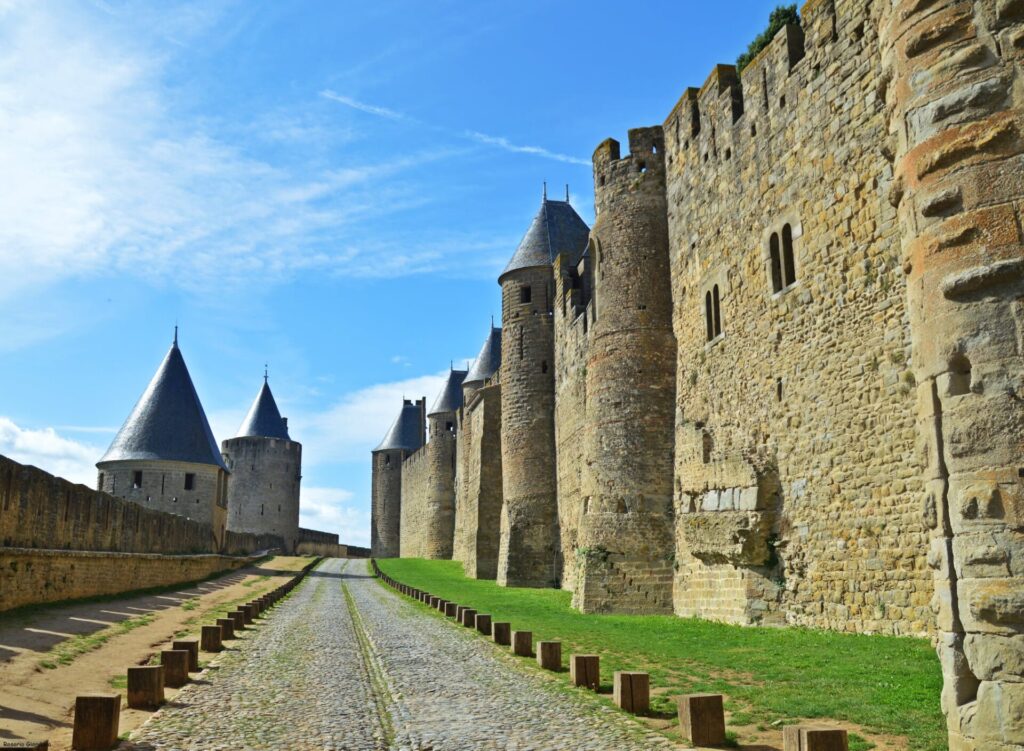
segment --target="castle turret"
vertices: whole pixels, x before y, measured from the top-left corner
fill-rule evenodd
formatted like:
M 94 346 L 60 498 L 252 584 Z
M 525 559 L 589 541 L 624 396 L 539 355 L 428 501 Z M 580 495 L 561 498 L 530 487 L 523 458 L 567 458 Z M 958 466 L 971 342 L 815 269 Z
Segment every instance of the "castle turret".
M 402 496 L 402 463 L 407 456 L 416 451 L 424 444 L 426 427 L 425 414 L 425 397 L 414 403 L 410 400 L 404 400 L 401 412 L 382 441 L 372 452 L 372 485 L 371 554 L 376 557 L 397 557 L 400 553 L 400 531 Z
M 472 396 L 499 368 L 501 364 L 501 346 L 502 328 L 494 326 L 492 321 L 490 331 L 477 356 L 470 366 L 462 383 L 463 397 L 463 403 L 468 403 Z
M 585 248 L 589 229 L 569 203 L 545 198 L 536 217 L 498 281 L 502 289 L 501 391 L 503 500 L 497 580 L 500 585 L 547 587 L 559 585 L 561 570 L 556 493 L 554 406 L 553 259 L 561 253 L 577 259 Z
M 232 474 L 228 495 L 228 530 L 279 537 L 286 552 L 294 552 L 299 539 L 299 507 L 302 445 L 289 437 L 286 418 L 282 418 L 266 377 L 236 437 L 222 442 L 223 460 Z
M 1022 237 L 1024 82 L 1020 67 L 1024 5 L 986 0 L 971 3 L 898 1 L 882 4 L 879 30 L 895 182 L 889 197 L 899 214 L 912 339 L 921 455 L 925 458 L 923 516 L 932 536 L 928 562 L 934 570 L 939 653 L 944 677 L 942 704 L 948 723 L 950 749 L 1006 750 L 1024 748 L 1024 634 L 1024 410 L 1021 301 L 1024 296 L 1024 241 Z
M 226 502 L 228 474 L 197 393 L 178 345 L 177 332 L 171 347 L 145 391 L 98 464 L 98 490 L 136 502 L 148 508 L 184 516 L 210 525 L 218 545 L 222 544 L 226 523 Z
M 630 154 L 620 159 L 618 143 L 610 139 L 599 146 L 594 157 L 596 221 L 590 239 L 595 310 L 586 373 L 586 416 L 581 484 L 583 511 L 580 523 L 575 606 L 586 612 L 671 613 L 674 537 L 672 502 L 675 358 L 670 281 L 663 136 L 661 126 L 630 130 Z

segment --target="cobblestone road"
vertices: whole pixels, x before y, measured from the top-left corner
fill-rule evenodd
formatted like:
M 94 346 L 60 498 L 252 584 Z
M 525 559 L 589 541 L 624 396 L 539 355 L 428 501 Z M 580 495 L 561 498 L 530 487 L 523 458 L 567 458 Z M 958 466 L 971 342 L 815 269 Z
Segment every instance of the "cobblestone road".
M 555 686 L 541 676 L 520 669 L 473 632 L 427 614 L 371 579 L 366 560 L 334 560 L 325 561 L 259 628 L 217 659 L 218 663 L 133 735 L 134 749 L 148 749 L 304 749 L 444 751 L 475 749 L 545 750 L 674 748 L 672 744 L 609 708 L 599 707 Z

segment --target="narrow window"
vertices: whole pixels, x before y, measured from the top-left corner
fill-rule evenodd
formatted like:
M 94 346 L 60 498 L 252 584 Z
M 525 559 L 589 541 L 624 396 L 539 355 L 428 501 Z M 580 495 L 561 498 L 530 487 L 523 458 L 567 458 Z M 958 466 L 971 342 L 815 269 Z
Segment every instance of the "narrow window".
M 453 422 L 447 421 L 446 422 L 446 430 L 451 431 L 453 430 L 454 426 Z
M 281 511 L 281 507 L 279 503 L 278 508 L 278 512 L 280 513 Z
M 134 471 L 133 476 L 133 489 L 140 489 L 142 486 L 142 471 Z
M 264 504 L 261 504 L 261 516 L 264 515 Z
M 384 465 L 387 466 L 391 464 L 390 459 L 391 459 L 389 455 L 385 455 L 384 460 Z
M 714 326 L 714 333 L 716 337 L 722 334 L 720 310 L 720 297 L 718 285 L 715 285 L 713 289 Z
M 543 373 L 547 373 L 548 367 L 546 360 L 541 362 L 541 372 Z
M 779 245 L 779 238 L 777 233 L 772 233 L 770 240 L 770 252 L 771 274 L 773 290 L 776 293 L 782 290 L 783 286 L 782 269 Z
M 769 101 L 768 84 L 767 77 L 766 68 L 762 68 L 763 97 L 764 110 L 767 114 L 769 107 Z
M 165 491 L 165 485 L 166 475 L 162 473 L 161 478 L 161 495 L 163 495 Z
M 706 293 L 705 300 L 706 328 L 706 335 L 707 341 L 711 341 L 714 337 L 713 313 L 712 298 L 710 291 Z
M 98 489 L 102 491 L 104 488 L 104 482 L 105 476 L 103 472 L 100 472 L 99 475 Z
M 192 473 L 186 473 L 184 481 L 184 490 L 194 490 L 194 483 L 195 475 Z
M 702 433 L 702 457 L 703 463 L 707 464 L 711 462 L 711 458 L 713 449 L 713 441 L 712 437 L 708 431 L 704 430 Z
M 781 95 L 779 101 L 779 105 L 780 109 L 784 109 L 786 106 L 786 99 L 785 95 Z
M 786 286 L 789 286 L 796 282 L 795 265 L 793 247 L 791 226 L 787 222 L 782 230 L 783 259 L 784 263 L 785 281 Z
M 532 288 L 528 285 L 521 287 L 520 292 L 520 302 L 524 304 L 531 302 L 532 298 Z
M 776 393 L 778 402 L 783 402 L 783 383 L 782 378 L 777 378 L 776 383 Z

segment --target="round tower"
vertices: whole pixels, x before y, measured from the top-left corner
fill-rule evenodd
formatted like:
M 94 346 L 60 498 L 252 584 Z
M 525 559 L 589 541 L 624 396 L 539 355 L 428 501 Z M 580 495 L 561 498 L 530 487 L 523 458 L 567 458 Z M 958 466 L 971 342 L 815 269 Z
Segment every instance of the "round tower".
M 414 402 L 404 399 L 401 412 L 382 441 L 372 452 L 371 554 L 375 557 L 398 557 L 400 553 L 400 537 L 402 494 L 402 463 L 406 457 L 421 448 L 425 441 L 425 398 Z
M 502 328 L 493 326 L 493 316 L 490 331 L 477 357 L 470 366 L 462 383 L 463 404 L 468 403 L 477 390 L 483 386 L 487 379 L 491 378 L 501 365 L 501 346 Z
M 501 379 L 501 444 L 503 483 L 503 499 L 497 580 L 503 586 L 558 587 L 561 570 L 556 491 L 554 416 L 554 354 L 552 261 L 561 252 L 577 260 L 585 248 L 589 230 L 568 202 L 547 200 L 546 195 L 536 217 L 499 280 L 502 291 Z
M 432 559 L 451 559 L 453 554 L 455 527 L 455 497 L 456 433 L 457 413 L 462 405 L 462 385 L 467 371 L 451 369 L 442 389 L 428 413 L 429 439 L 424 460 L 429 462 L 428 483 L 424 497 L 421 501 L 424 509 L 421 556 Z
M 281 416 L 265 376 L 262 386 L 236 436 L 221 443 L 224 462 L 232 473 L 228 491 L 228 530 L 238 532 L 279 537 L 287 553 L 294 553 L 299 540 L 299 510 L 302 445 L 289 437 L 286 419 Z
M 586 421 L 583 434 L 582 507 L 574 605 L 585 612 L 671 613 L 674 536 L 672 497 L 676 344 L 673 332 L 662 128 L 654 127 L 629 131 L 630 154 L 620 160 L 618 143 L 610 139 L 599 146 L 594 155 L 596 221 L 590 237 L 595 312 L 586 369 Z
M 913 348 L 913 373 L 917 391 L 919 438 L 926 463 L 923 517 L 933 537 L 927 561 L 934 571 L 938 650 L 944 679 L 942 706 L 948 722 L 949 749 L 1007 751 L 1024 747 L 1024 725 L 1020 720 L 1024 699 L 1024 580 L 1024 408 L 1024 388 L 1022 302 L 1024 298 L 1024 241 L 1022 237 L 1024 84 L 1020 65 L 1024 8 L 1021 3 L 896 0 L 879 4 L 879 35 L 894 166 L 890 199 L 899 213 Z
M 145 391 L 97 465 L 98 473 L 97 489 L 152 509 L 182 516 L 210 525 L 218 546 L 223 545 L 226 522 L 228 474 L 197 393 L 178 345 L 177 330 L 171 347 Z

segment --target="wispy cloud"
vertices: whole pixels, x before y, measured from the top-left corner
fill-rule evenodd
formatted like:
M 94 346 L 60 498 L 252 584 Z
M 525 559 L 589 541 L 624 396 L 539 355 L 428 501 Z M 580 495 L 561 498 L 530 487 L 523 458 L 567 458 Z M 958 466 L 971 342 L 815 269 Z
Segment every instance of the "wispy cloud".
M 353 501 L 353 493 L 343 488 L 325 487 L 303 487 L 301 491 L 300 512 L 300 525 L 308 528 L 338 533 L 342 543 L 364 546 L 369 546 L 370 530 L 370 514 L 367 509 L 358 507 Z
M 94 485 L 96 474 L 95 463 L 102 453 L 102 449 L 61 436 L 54 428 L 32 429 L 22 428 L 7 417 L 0 417 L 0 453 L 20 463 L 31 465 L 73 482 Z
M 514 144 L 506 137 L 489 135 L 475 130 L 455 131 L 436 125 L 426 123 L 405 113 L 388 108 L 366 103 L 330 90 L 322 90 L 320 96 L 365 113 L 397 121 L 404 121 L 422 126 L 426 126 L 433 130 L 480 144 L 497 148 L 511 153 L 524 154 L 571 164 L 590 166 L 589 160 L 555 152 L 540 146 Z

